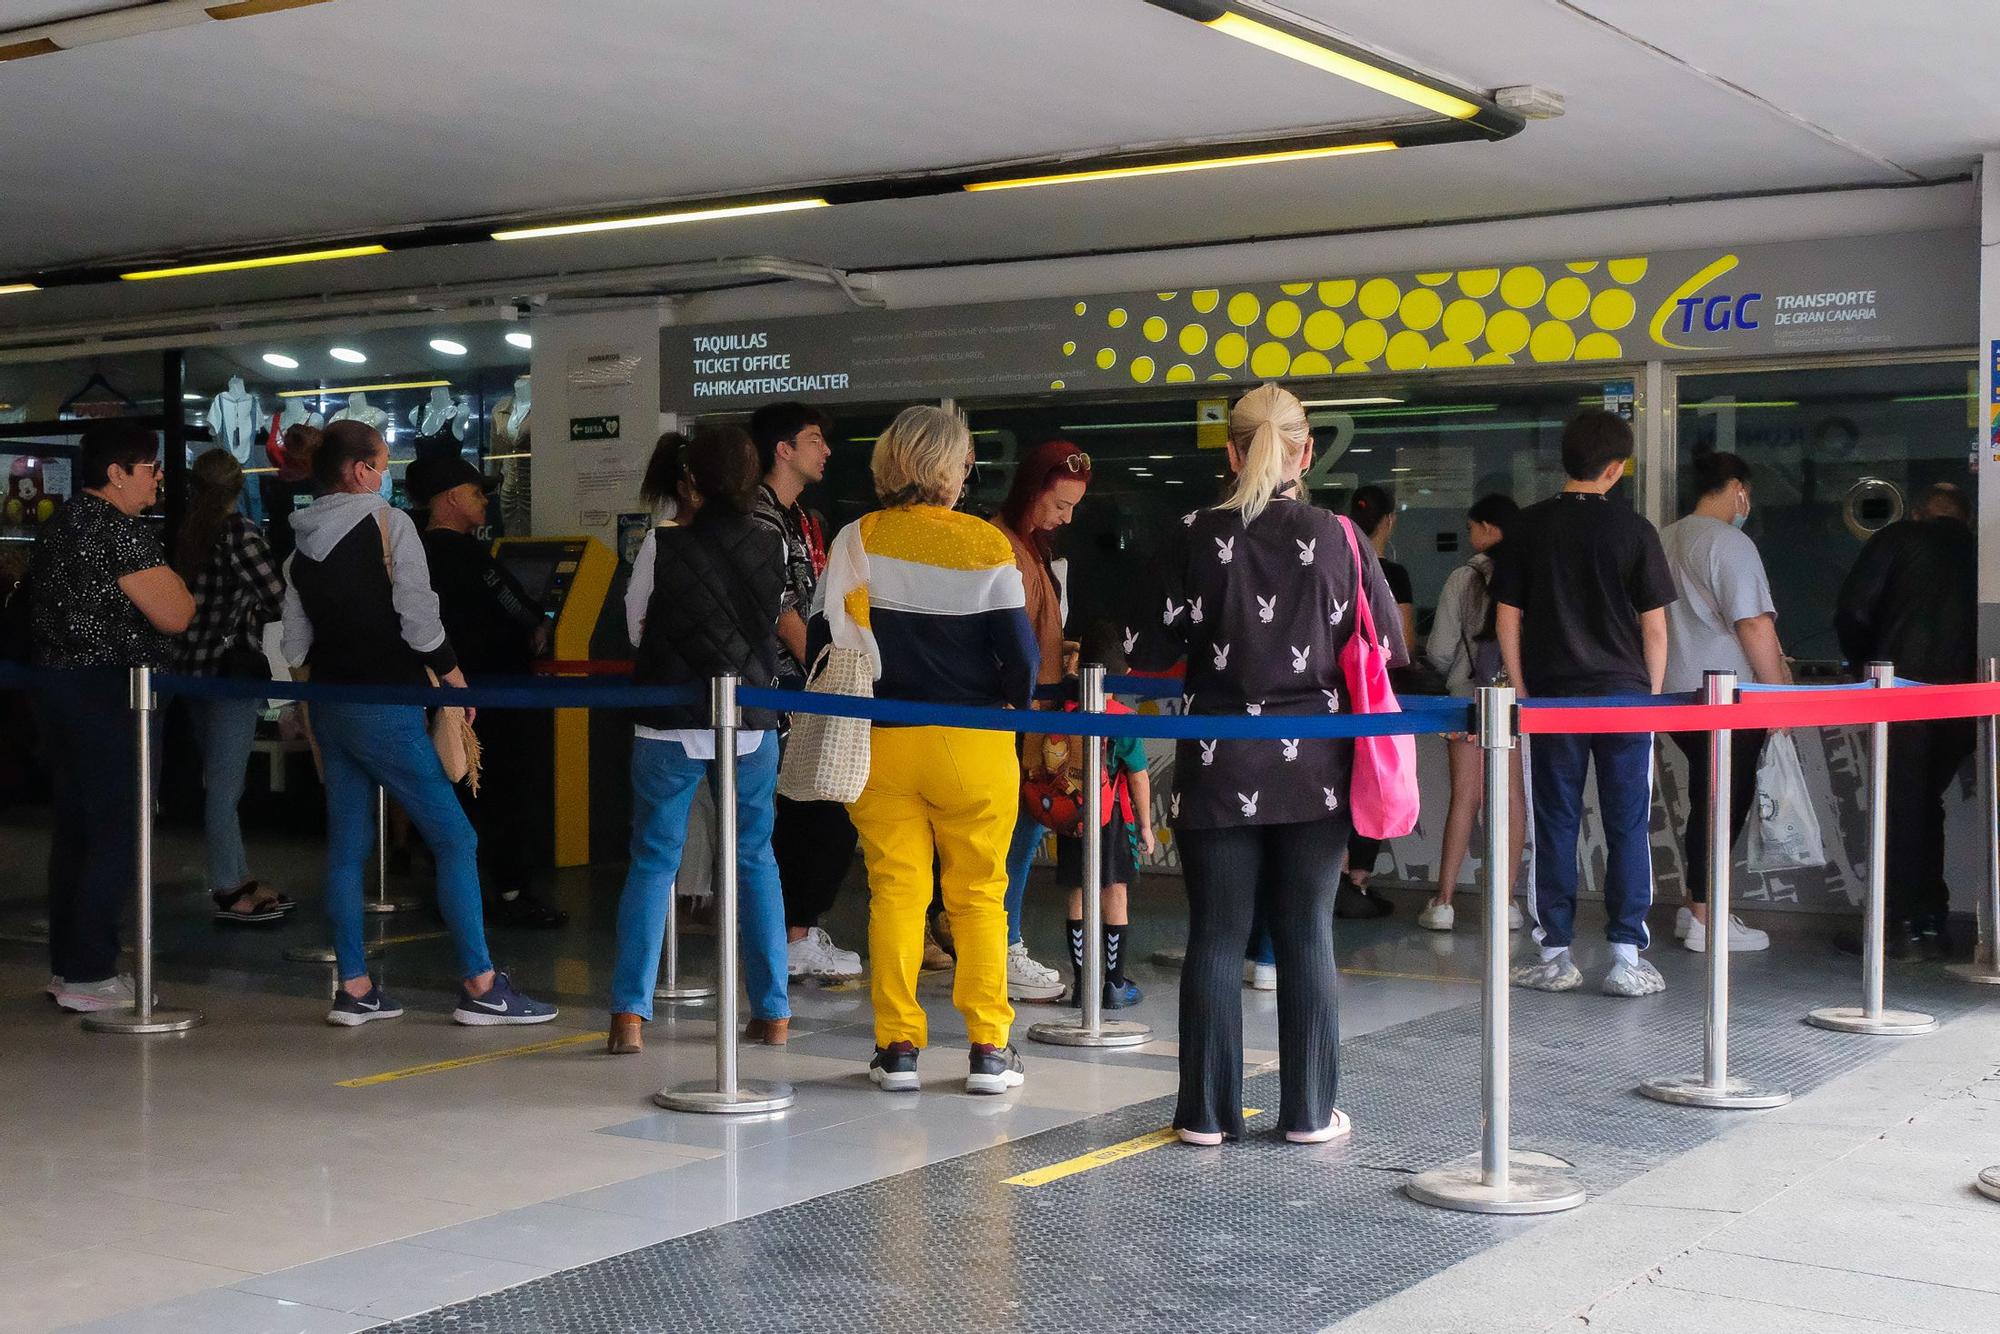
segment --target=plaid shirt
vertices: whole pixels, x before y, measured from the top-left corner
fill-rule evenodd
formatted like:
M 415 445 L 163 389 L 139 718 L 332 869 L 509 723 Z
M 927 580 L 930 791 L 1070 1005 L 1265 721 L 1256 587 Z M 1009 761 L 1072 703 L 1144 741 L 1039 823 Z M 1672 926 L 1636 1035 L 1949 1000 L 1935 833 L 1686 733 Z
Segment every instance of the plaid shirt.
M 177 669 L 188 675 L 211 676 L 220 674 L 228 650 L 236 641 L 260 649 L 263 625 L 281 618 L 285 586 L 269 544 L 256 526 L 238 512 L 231 514 L 207 564 L 189 586 L 197 607 L 189 628 L 178 644 Z

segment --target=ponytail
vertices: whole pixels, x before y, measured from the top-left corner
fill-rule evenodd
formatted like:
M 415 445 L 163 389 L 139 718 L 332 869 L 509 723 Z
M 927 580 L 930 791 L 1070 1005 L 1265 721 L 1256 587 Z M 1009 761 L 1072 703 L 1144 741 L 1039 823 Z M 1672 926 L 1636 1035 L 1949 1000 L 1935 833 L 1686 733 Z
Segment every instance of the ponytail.
M 1240 465 L 1232 492 L 1218 508 L 1239 510 L 1247 526 L 1263 512 L 1311 443 L 1310 428 L 1303 405 L 1294 395 L 1275 383 L 1266 383 L 1244 395 L 1232 408 L 1229 423 L 1230 440 L 1239 453 Z

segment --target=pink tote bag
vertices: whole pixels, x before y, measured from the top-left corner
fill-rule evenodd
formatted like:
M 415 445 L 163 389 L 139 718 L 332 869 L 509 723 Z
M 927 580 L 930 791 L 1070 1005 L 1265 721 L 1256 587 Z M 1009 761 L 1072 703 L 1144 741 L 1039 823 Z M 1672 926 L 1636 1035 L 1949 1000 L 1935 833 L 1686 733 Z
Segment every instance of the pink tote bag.
M 1415 826 L 1420 811 L 1414 736 L 1405 734 L 1355 738 L 1349 808 L 1355 831 L 1366 838 L 1391 839 L 1407 835 Z M 1351 712 L 1359 714 L 1398 714 L 1401 708 L 1389 680 L 1388 653 L 1376 629 L 1355 528 L 1346 517 L 1339 517 L 1354 561 L 1355 577 L 1354 602 L 1360 616 L 1355 631 L 1338 655 L 1352 703 Z

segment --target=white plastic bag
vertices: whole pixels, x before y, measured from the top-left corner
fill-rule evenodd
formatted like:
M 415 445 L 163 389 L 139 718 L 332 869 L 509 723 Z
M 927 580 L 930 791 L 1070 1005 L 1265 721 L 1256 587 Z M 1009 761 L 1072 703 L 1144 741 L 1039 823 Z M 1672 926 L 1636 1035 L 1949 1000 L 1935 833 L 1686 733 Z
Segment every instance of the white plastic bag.
M 1789 733 L 1771 734 L 1764 746 L 1757 774 L 1757 806 L 1746 832 L 1745 867 L 1752 872 L 1771 872 L 1822 866 L 1827 862 L 1820 826 L 1807 789 L 1796 747 Z

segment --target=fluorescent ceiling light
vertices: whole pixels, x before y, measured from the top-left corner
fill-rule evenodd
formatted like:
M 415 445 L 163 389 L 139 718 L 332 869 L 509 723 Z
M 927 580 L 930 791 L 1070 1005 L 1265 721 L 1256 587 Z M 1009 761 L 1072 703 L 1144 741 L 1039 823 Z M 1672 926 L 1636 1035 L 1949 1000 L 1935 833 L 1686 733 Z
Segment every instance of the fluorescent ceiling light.
M 335 359 L 350 364 L 360 364 L 366 362 L 367 358 L 364 354 L 354 349 L 343 347 L 334 347 L 329 349 L 329 355 Z
M 1347 454 L 1368 454 L 1373 452 L 1372 447 L 1351 447 L 1344 452 Z
M 1491 413 L 1499 410 L 1497 405 L 1461 405 L 1457 406 L 1426 406 L 1381 408 L 1351 413 L 1355 418 L 1393 418 Z
M 452 356 L 461 356 L 466 355 L 468 350 L 466 346 L 450 339 L 439 338 L 430 340 L 429 347 L 439 353 Z
M 1211 28 L 1420 107 L 1454 119 L 1465 120 L 1478 115 L 1482 109 L 1474 103 L 1349 54 L 1284 31 L 1243 14 L 1229 11 L 1205 23 Z
M 276 267 L 340 259 L 387 254 L 387 248 L 380 243 L 331 249 L 161 268 L 121 273 L 119 278 L 129 281 L 139 281 Z
M 1394 141 L 1382 140 L 1362 143 L 1277 151 L 1225 157 L 1176 161 L 971 183 L 963 187 L 969 193 L 1040 186 L 1090 182 L 1222 168 L 1261 165 L 1394 150 L 1399 146 Z
M 492 239 L 502 241 L 532 239 L 759 215 L 827 207 L 830 201 L 815 197 L 755 204 L 728 206 L 642 216 L 510 229 L 491 233 Z
M 1721 399 L 1685 405 L 1699 411 L 1717 411 L 1725 409 L 1780 409 L 1797 408 L 1801 404 L 1796 400 L 1740 401 Z
M 512 346 L 525 350 L 533 348 L 533 336 L 526 332 L 512 331 L 505 334 L 505 341 Z
M 1381 405 L 1394 405 L 1404 403 L 1403 399 L 1386 396 L 1364 396 L 1357 397 L 1308 400 L 1302 400 L 1302 406 L 1309 408 L 1323 407 Z
M 1191 420 L 1173 420 L 1157 421 L 1099 423 L 1087 423 L 1059 426 L 1058 431 L 1065 432 L 1095 430 L 1116 430 L 1158 428 L 1179 429 L 1190 429 L 1198 424 Z
M 299 362 L 294 358 L 284 354 L 273 352 L 265 352 L 261 359 L 267 364 L 280 369 L 293 370 L 298 368 Z
M 24 282 L 0 285 L 0 295 L 5 295 L 31 292 L 41 290 L 36 284 Z
M 320 398 L 354 393 L 438 387 L 448 387 L 450 382 L 442 378 L 416 381 L 364 384 L 284 391 L 277 395 L 281 398 Z
M 1164 484 L 1171 485 L 1182 485 L 1186 483 L 1181 479 L 1176 479 L 1170 478 L 1165 480 Z
M 1164 461 L 1169 460 L 1175 456 L 1168 454 L 1154 454 L 1147 457 L 1151 460 L 1158 461 Z

